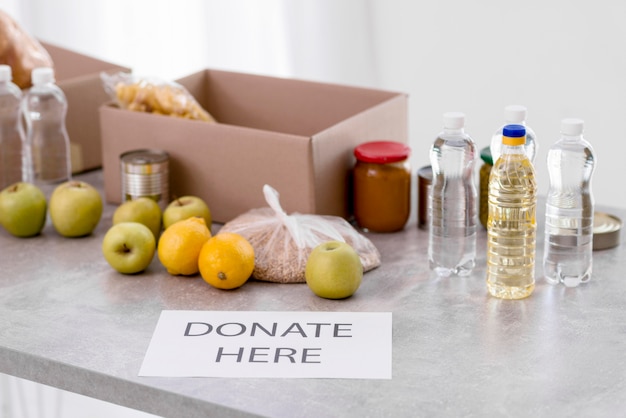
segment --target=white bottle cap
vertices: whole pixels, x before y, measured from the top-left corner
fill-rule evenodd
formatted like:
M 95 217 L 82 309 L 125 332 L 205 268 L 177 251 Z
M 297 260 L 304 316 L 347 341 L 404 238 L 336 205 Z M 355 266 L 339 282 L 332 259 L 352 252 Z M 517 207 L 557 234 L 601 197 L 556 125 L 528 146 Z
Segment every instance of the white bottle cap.
M 38 85 L 53 82 L 55 82 L 54 73 L 53 68 L 49 67 L 39 67 L 32 70 L 31 76 L 32 84 L 34 85 Z
M 565 135 L 569 135 L 573 136 L 582 134 L 584 126 L 584 122 L 582 119 L 572 118 L 566 118 L 561 121 L 561 133 Z
M 12 70 L 10 66 L 8 65 L 0 65 L 0 82 L 7 82 L 12 80 Z
M 444 129 L 460 129 L 464 127 L 465 118 L 465 114 L 461 112 L 446 112 L 443 116 Z
M 505 122 L 512 124 L 520 124 L 524 122 L 526 118 L 527 114 L 527 107 L 520 105 L 510 105 L 505 107 Z

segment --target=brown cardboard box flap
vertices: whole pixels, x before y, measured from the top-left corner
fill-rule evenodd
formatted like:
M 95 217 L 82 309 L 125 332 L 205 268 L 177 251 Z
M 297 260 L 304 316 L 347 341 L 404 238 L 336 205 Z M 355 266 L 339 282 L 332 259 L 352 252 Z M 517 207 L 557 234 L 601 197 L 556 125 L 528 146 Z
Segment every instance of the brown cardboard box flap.
M 262 188 L 267 183 L 280 193 L 283 206 L 287 213 L 297 212 L 348 216 L 348 183 L 350 169 L 353 163 L 352 150 L 358 143 L 383 138 L 407 142 L 407 98 L 404 94 L 336 85 L 212 70 L 205 70 L 178 80 L 219 123 L 214 124 L 122 110 L 110 104 L 100 107 L 106 200 L 117 203 L 121 201 L 120 155 L 126 151 L 144 148 L 158 148 L 170 154 L 170 196 L 198 195 L 207 201 L 216 222 L 226 222 L 250 209 L 265 206 Z

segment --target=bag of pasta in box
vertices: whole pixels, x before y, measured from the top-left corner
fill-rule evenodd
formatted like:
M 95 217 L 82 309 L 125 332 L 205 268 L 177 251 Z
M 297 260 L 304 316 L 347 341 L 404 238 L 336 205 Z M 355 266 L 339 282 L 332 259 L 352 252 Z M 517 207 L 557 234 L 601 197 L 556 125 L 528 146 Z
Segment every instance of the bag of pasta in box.
M 305 283 L 305 269 L 308 256 L 317 245 L 332 240 L 345 242 L 351 245 L 360 257 L 365 272 L 378 267 L 381 263 L 380 254 L 372 242 L 341 217 L 294 213 L 290 215 L 286 214 L 280 205 L 278 192 L 268 185 L 264 185 L 263 192 L 269 207 L 250 210 L 225 224 L 220 231 L 237 233 L 245 237 L 253 247 L 255 252 L 255 268 L 252 275 L 257 280 L 284 283 Z
M 105 91 L 120 108 L 135 111 L 165 115 L 214 123 L 215 119 L 202 107 L 185 87 L 173 81 L 168 81 L 155 78 L 140 77 L 123 71 L 111 75 L 103 71 L 100 75 Z

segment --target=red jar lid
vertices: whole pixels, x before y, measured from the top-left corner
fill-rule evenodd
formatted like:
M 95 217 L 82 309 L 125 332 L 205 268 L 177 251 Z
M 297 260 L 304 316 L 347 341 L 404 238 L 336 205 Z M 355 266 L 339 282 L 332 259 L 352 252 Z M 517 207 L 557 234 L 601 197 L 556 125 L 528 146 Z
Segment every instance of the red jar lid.
M 410 154 L 410 147 L 403 143 L 392 141 L 373 141 L 358 145 L 354 150 L 354 154 L 358 161 L 373 163 L 379 163 L 381 164 L 402 161 L 408 158 Z

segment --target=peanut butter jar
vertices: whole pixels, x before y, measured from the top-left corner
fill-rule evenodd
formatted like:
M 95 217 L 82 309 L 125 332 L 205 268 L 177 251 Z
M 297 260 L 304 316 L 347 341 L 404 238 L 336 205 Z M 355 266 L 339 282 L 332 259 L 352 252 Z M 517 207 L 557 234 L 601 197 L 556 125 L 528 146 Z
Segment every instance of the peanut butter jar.
M 393 141 L 373 141 L 361 144 L 354 149 L 356 161 L 353 171 L 353 190 L 354 214 L 357 225 L 364 230 L 375 232 L 394 232 L 403 229 L 410 215 L 410 206 L 411 169 L 408 159 L 411 150 L 406 144 Z

